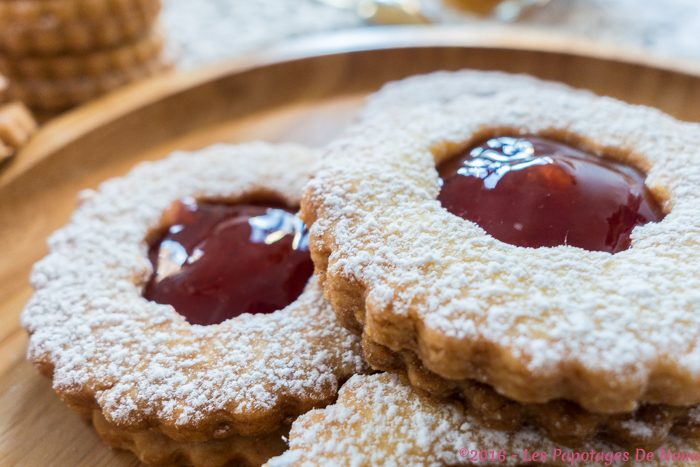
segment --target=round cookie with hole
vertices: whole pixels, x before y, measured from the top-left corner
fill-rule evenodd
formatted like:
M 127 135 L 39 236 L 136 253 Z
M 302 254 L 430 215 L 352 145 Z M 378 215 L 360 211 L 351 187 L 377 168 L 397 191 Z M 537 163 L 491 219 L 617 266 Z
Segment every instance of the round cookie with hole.
M 258 465 L 285 448 L 283 438 L 291 421 L 304 412 L 334 402 L 340 385 L 355 373 L 370 370 L 362 357 L 360 339 L 340 326 L 314 278 L 305 225 L 295 214 L 303 185 L 309 179 L 318 160 L 317 152 L 300 146 L 250 143 L 241 145 L 217 145 L 192 153 L 177 153 L 161 161 L 142 164 L 122 178 L 104 182 L 96 192 L 85 192 L 69 224 L 49 237 L 50 254 L 34 266 L 31 281 L 36 291 L 22 315 L 22 323 L 31 335 L 27 358 L 46 376 L 52 377 L 54 389 L 69 407 L 93 418 L 100 434 L 112 446 L 134 450 L 141 459 L 158 464 L 181 456 L 195 466 L 222 465 L 237 459 L 247 465 Z M 242 452 L 257 444 L 271 447 L 266 453 Z

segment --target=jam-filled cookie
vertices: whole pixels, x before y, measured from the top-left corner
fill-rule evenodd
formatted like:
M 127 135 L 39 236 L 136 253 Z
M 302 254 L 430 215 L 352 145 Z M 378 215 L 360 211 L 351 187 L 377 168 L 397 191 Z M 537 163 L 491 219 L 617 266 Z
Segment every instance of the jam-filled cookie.
M 319 278 L 343 325 L 362 334 L 366 358 L 376 368 L 401 373 L 416 387 L 441 398 L 461 394 L 474 414 L 495 429 L 512 430 L 524 423 L 539 426 L 559 442 L 574 445 L 605 431 L 626 446 L 655 446 L 672 431 L 699 435 L 698 420 L 687 415 L 700 400 L 700 295 L 700 207 L 700 126 L 676 121 L 658 111 L 519 76 L 469 71 L 432 75 L 392 85 L 371 101 L 362 121 L 331 146 L 324 167 L 305 189 L 301 215 L 311 228 L 311 249 Z
M 355 467 L 475 465 L 482 466 L 503 465 L 510 466 L 533 465 L 560 466 L 660 466 L 689 467 L 696 464 L 700 458 L 700 442 L 671 437 L 657 450 L 628 450 L 612 443 L 600 440 L 589 442 L 577 449 L 571 449 L 553 442 L 530 427 L 509 431 L 497 431 L 486 428 L 466 413 L 459 404 L 441 402 L 435 399 L 419 395 L 393 375 L 385 373 L 371 376 L 354 376 L 341 389 L 337 403 L 324 409 L 312 411 L 298 418 L 291 427 L 289 451 L 267 463 L 267 467 L 320 466 L 351 466 Z
M 98 429 L 110 444 L 134 450 L 145 460 L 167 458 L 173 451 L 182 452 L 192 465 L 214 465 L 197 462 L 194 453 L 210 449 L 228 452 L 228 460 L 246 458 L 231 447 L 251 444 L 240 437 L 262 437 L 277 449 L 285 444 L 268 440 L 301 413 L 333 402 L 340 385 L 354 373 L 366 371 L 359 339 L 341 327 L 313 278 L 306 227 L 296 215 L 301 189 L 317 162 L 316 153 L 298 146 L 252 143 L 238 146 L 216 145 L 194 153 L 177 153 L 164 160 L 140 165 L 125 177 L 103 183 L 98 191 L 85 193 L 69 224 L 49 237 L 50 254 L 35 266 L 30 280 L 36 291 L 23 313 L 21 322 L 31 335 L 28 356 L 44 375 L 52 376 L 54 389 L 70 408 L 96 418 Z M 201 443 L 188 448 L 177 443 Z

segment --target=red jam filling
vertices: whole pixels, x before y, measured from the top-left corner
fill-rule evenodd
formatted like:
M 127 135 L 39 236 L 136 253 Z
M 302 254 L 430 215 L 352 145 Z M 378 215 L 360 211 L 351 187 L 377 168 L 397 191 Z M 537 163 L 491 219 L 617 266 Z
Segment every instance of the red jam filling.
M 149 244 L 149 258 L 155 270 L 144 291 L 144 297 L 158 303 L 171 305 L 192 324 L 207 325 L 216 324 L 245 313 L 270 313 L 285 307 L 298 298 L 314 270 L 308 247 L 308 231 L 300 219 L 286 210 L 264 205 L 231 205 L 212 203 L 199 203 L 189 199 L 175 204 L 164 217 L 169 228 Z
M 634 227 L 662 220 L 664 214 L 644 183 L 645 175 L 632 167 L 596 157 L 561 143 L 535 136 L 527 136 L 520 138 L 506 137 L 494 138 L 469 149 L 437 168 L 443 183 L 438 199 L 448 211 L 467 220 L 473 221 L 498 240 L 520 247 L 552 247 L 560 245 L 570 245 L 588 250 L 615 253 L 628 249 L 631 243 L 630 235 Z

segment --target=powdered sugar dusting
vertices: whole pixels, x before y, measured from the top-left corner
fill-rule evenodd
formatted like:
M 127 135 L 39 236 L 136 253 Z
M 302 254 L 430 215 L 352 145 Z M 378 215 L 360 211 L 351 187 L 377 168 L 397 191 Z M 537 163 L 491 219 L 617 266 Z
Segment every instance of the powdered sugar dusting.
M 493 95 L 506 88 L 526 92 L 534 87 L 544 86 L 561 90 L 571 89 L 565 85 L 555 82 L 546 82 L 524 74 L 516 75 L 494 72 L 483 72 L 471 71 L 453 72 L 439 71 L 425 75 L 419 75 L 385 84 L 380 91 L 368 96 L 361 114 L 361 119 L 368 119 L 389 112 L 395 112 L 427 104 L 445 105 L 459 96 L 469 95 L 483 97 Z
M 332 401 L 340 383 L 354 373 L 366 370 L 358 339 L 335 323 L 335 317 L 313 278 L 298 300 L 282 310 L 266 315 L 244 315 L 213 326 L 191 326 L 170 306 L 147 301 L 140 294 L 151 272 L 145 239 L 150 230 L 157 228 L 162 214 L 174 201 L 187 197 L 232 200 L 253 195 L 276 196 L 291 206 L 298 205 L 301 188 L 316 165 L 317 154 L 300 146 L 253 143 L 238 146 L 216 145 L 194 153 L 177 153 L 162 161 L 142 164 L 125 177 L 104 182 L 97 192 L 81 193 L 81 205 L 66 227 L 54 233 L 48 241 L 51 253 L 36 265 L 30 280 L 37 291 L 22 314 L 22 324 L 31 334 L 28 358 L 39 365 L 53 367 L 54 388 L 71 407 L 84 411 L 100 408 L 108 421 L 119 426 L 157 427 L 179 441 L 201 441 L 207 438 L 274 430 L 284 418 Z
M 322 410 L 313 411 L 297 419 L 290 434 L 290 450 L 281 456 L 270 460 L 267 467 L 315 466 L 379 466 L 509 465 L 519 465 L 532 460 L 533 453 L 546 452 L 546 459 L 539 458 L 533 463 L 553 466 L 578 465 L 602 465 L 607 463 L 604 454 L 626 451 L 615 445 L 597 440 L 575 449 L 568 448 L 552 442 L 532 429 L 526 428 L 513 432 L 503 432 L 486 429 L 475 420 L 464 413 L 460 406 L 419 396 L 393 375 L 380 374 L 371 376 L 354 376 L 342 389 L 337 403 Z M 635 451 L 630 450 L 627 462 L 621 457 L 609 464 L 629 466 L 656 466 L 667 465 L 688 467 L 692 462 L 663 460 L 657 451 L 653 460 L 641 462 L 634 461 Z M 685 442 L 671 437 L 660 449 L 692 453 L 700 451 L 698 441 Z M 478 451 L 486 451 L 486 455 L 491 461 L 478 460 Z M 596 455 L 603 453 L 601 459 L 590 461 L 591 451 Z M 588 461 L 579 461 L 580 454 L 586 452 Z M 578 452 L 579 456 L 571 463 L 572 452 Z M 471 460 L 474 456 L 473 450 L 477 451 L 477 460 Z M 503 449 L 503 459 L 497 458 Z M 459 455 L 462 448 L 467 456 Z M 526 449 L 529 457 L 525 458 Z
M 620 426 L 636 439 L 645 440 L 650 440 L 658 438 L 658 434 L 657 431 L 664 431 L 668 427 L 654 423 L 649 423 L 642 420 L 628 420 L 620 423 Z
M 689 421 L 694 424 L 699 425 L 700 425 L 700 406 L 696 407 L 694 407 L 689 410 L 688 415 Z
M 392 85 L 371 101 L 362 121 L 331 147 L 324 169 L 308 184 L 303 205 L 304 217 L 320 219 L 311 227 L 312 248 L 331 248 L 325 288 L 328 295 L 347 281 L 361 284 L 365 292 L 365 335 L 394 350 L 414 350 L 429 369 L 448 379 L 474 378 L 494 386 L 501 394 L 525 402 L 541 402 L 557 398 L 571 398 L 593 412 L 632 411 L 640 400 L 680 405 L 700 403 L 700 260 L 700 125 L 679 122 L 653 109 L 632 105 L 528 78 L 495 73 L 466 72 L 432 75 L 407 81 L 406 88 L 417 94 L 410 105 L 397 104 L 406 94 L 402 84 Z M 496 133 L 543 135 L 567 140 L 648 171 L 647 186 L 659 197 L 668 215 L 663 221 L 634 229 L 631 249 L 614 255 L 566 246 L 533 249 L 519 248 L 497 241 L 474 224 L 448 213 L 435 199 L 439 191 L 435 166 L 472 140 Z

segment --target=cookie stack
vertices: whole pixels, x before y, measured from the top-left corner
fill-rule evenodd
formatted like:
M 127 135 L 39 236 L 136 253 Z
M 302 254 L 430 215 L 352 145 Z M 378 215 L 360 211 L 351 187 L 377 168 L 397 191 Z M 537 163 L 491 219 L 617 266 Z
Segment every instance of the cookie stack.
M 28 356 L 72 409 L 91 416 L 100 435 L 111 446 L 131 450 L 149 464 L 219 467 L 233 463 L 257 467 L 267 460 L 269 467 L 510 465 L 691 467 L 700 460 L 700 160 L 700 125 L 680 122 L 660 112 L 523 76 L 462 70 L 417 77 L 390 84 L 370 98 L 359 121 L 322 153 L 294 145 L 219 145 L 145 164 L 85 195 L 70 224 L 50 237 L 50 254 L 35 266 L 31 280 L 36 292 L 23 313 L 23 325 L 31 335 Z M 303 250 L 303 263 L 286 261 Z M 281 291 L 289 300 L 274 303 Z
M 12 156 L 16 151 L 26 144 L 31 135 L 37 130 L 37 124 L 29 110 L 21 102 L 5 103 L 8 81 L 0 73 L 0 163 Z
M 322 167 L 304 190 L 301 215 L 310 227 L 310 245 L 318 277 L 342 324 L 362 336 L 365 359 L 376 369 L 392 373 L 354 378 L 342 388 L 337 405 L 299 417 L 291 429 L 289 453 L 269 463 L 270 467 L 321 465 L 693 465 L 700 457 L 700 308 L 695 299 L 700 283 L 700 207 L 700 126 L 676 121 L 661 112 L 522 76 L 467 71 L 418 77 L 391 84 L 370 99 L 362 121 L 329 147 Z M 558 241 L 550 241 L 563 219 L 567 225 Z M 629 183 L 614 203 L 617 182 Z M 600 245 L 591 247 L 591 240 L 602 233 Z M 586 204 L 602 194 L 606 200 Z
M 14 0 L 0 3 L 0 70 L 11 80 L 9 95 L 24 102 L 41 115 L 53 115 L 134 80 L 152 75 L 168 67 L 162 57 L 163 37 L 155 22 L 161 7 L 161 0 Z

